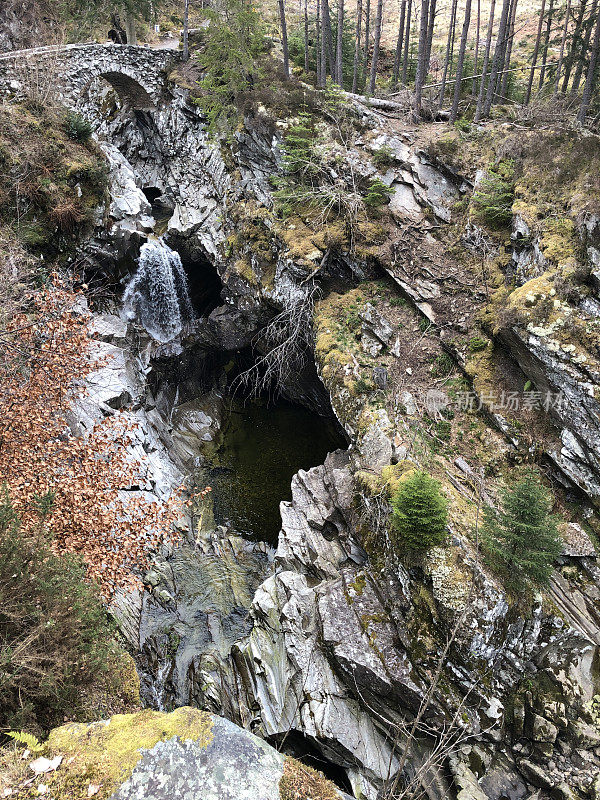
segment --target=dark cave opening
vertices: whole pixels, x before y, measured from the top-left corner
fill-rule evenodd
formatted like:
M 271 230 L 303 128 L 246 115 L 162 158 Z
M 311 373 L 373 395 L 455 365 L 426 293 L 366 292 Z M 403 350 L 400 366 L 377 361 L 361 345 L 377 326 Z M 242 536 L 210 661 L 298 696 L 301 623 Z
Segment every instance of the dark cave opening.
M 151 206 L 151 213 L 156 222 L 156 232 L 159 234 L 165 230 L 174 210 L 174 205 L 165 192 L 156 186 L 142 187 L 142 191 Z
M 208 316 L 215 309 L 223 304 L 222 294 L 223 285 L 216 266 L 197 242 L 193 242 L 186 238 L 170 232 L 163 238 L 167 245 L 178 253 L 187 278 L 189 295 L 195 315 L 199 318 Z M 154 202 L 161 202 L 164 196 Z
M 282 523 L 279 503 L 292 500 L 292 478 L 300 470 L 308 470 L 323 463 L 329 453 L 348 448 L 345 437 L 335 418 L 320 416 L 300 405 L 279 399 L 243 401 L 238 398 L 229 399 L 223 418 L 218 447 L 210 458 L 203 474 L 213 490 L 214 515 L 217 523 L 229 525 L 244 537 L 276 545 Z
M 223 302 L 221 296 L 223 286 L 215 266 L 206 257 L 189 261 L 182 256 L 182 262 L 187 276 L 189 293 L 193 308 L 198 317 L 206 317 Z

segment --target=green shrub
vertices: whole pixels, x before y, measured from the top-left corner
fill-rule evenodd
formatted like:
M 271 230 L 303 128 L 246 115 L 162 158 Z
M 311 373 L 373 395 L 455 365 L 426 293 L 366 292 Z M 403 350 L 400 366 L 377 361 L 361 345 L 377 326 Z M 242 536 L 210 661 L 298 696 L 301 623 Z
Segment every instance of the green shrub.
M 469 121 L 461 118 L 457 120 L 454 124 L 454 126 L 458 131 L 463 132 L 470 132 L 471 125 Z
M 451 357 L 447 353 L 443 352 L 436 356 L 432 363 L 431 372 L 433 377 L 445 377 L 451 372 L 454 367 L 454 363 Z
M 440 490 L 440 483 L 424 471 L 417 471 L 400 483 L 392 498 L 392 521 L 390 535 L 396 552 L 413 551 L 425 551 L 432 547 L 444 544 L 446 539 L 447 511 L 447 500 Z
M 472 202 L 476 216 L 491 228 L 499 229 L 508 227 L 512 220 L 512 207 L 514 200 L 514 166 L 512 160 L 507 160 L 500 163 L 495 170 L 491 169 L 487 171 L 487 177 L 480 182 L 472 197 Z
M 80 142 L 85 142 L 90 139 L 93 132 L 93 126 L 84 118 L 75 112 L 67 112 L 65 119 L 65 131 L 70 139 Z
M 370 380 L 362 376 L 357 379 L 354 385 L 354 389 L 356 393 L 361 394 L 367 393 L 372 391 L 375 387 L 374 383 Z
M 551 513 L 553 502 L 551 494 L 545 489 L 533 472 L 529 472 L 512 486 L 500 491 L 500 507 L 497 511 L 486 506 L 481 533 L 487 561 L 503 578 L 506 586 L 511 591 L 520 592 L 532 585 L 542 586 L 548 583 L 555 558 L 561 553 L 562 541 L 557 528 L 557 520 Z
M 90 697 L 92 686 L 104 677 L 114 662 L 113 632 L 101 603 L 91 588 L 83 582 L 85 569 L 74 559 L 54 556 L 42 524 L 43 517 L 48 513 L 52 499 L 50 495 L 39 498 L 40 529 L 36 535 L 24 535 L 5 488 L 0 495 L 0 729 L 23 729 L 40 733 L 81 711 L 84 694 Z
M 482 351 L 487 348 L 488 340 L 480 337 L 475 336 L 470 339 L 468 343 L 468 350 L 473 353 Z
M 375 208 L 379 207 L 388 202 L 393 191 L 390 187 L 378 178 L 371 180 L 364 197 L 365 203 L 368 207 Z
M 435 432 L 437 437 L 445 441 L 449 440 L 451 436 L 452 428 L 451 423 L 445 420 L 439 420 L 435 425 Z
M 390 165 L 394 160 L 393 155 L 393 151 L 389 146 L 384 144 L 383 146 L 374 151 L 372 155 L 372 159 L 374 163 L 378 168 Z

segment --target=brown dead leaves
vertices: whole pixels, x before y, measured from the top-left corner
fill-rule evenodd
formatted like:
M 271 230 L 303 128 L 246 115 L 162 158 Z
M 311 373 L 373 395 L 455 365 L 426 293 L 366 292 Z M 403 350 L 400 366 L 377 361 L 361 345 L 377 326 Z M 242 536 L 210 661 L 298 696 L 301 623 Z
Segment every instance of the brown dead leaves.
M 5 331 L 0 331 L 0 482 L 6 482 L 11 499 L 19 514 L 25 531 L 39 527 L 41 521 L 52 537 L 52 547 L 58 553 L 76 553 L 86 564 L 88 577 L 98 583 L 104 597 L 109 598 L 117 587 L 130 586 L 137 582 L 133 572 L 146 566 L 149 552 L 165 541 L 176 539 L 174 525 L 182 511 L 182 492 L 175 493 L 171 504 L 150 501 L 129 492 L 125 501 L 118 491 L 139 485 L 140 465 L 126 458 L 126 448 L 131 439 L 133 427 L 126 417 L 118 412 L 96 425 L 87 437 L 74 437 L 66 424 L 72 398 L 82 391 L 85 376 L 101 365 L 91 354 L 87 315 L 75 311 L 78 296 L 56 280 L 51 287 L 35 294 L 29 312 L 15 317 Z M 51 498 L 50 512 L 44 515 L 44 498 Z

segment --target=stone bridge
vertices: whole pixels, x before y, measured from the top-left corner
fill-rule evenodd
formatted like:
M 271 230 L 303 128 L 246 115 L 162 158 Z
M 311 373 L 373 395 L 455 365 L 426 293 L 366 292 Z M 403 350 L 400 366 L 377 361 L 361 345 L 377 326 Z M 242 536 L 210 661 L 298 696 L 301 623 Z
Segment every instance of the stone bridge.
M 114 88 L 123 102 L 133 109 L 150 110 L 157 107 L 164 89 L 167 72 L 181 59 L 178 51 L 130 45 L 85 43 L 62 46 L 43 47 L 0 54 L 0 96 L 16 96 L 28 94 L 42 100 L 55 90 L 68 107 L 79 108 L 86 92 L 94 80 L 102 78 Z

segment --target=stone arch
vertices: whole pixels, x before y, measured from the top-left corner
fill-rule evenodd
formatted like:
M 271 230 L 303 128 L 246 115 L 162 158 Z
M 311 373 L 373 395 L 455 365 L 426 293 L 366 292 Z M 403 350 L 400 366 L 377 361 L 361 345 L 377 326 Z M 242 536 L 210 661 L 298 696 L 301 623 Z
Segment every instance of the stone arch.
M 120 70 L 114 69 L 100 72 L 100 76 L 110 84 L 115 90 L 123 101 L 133 109 L 144 110 L 150 110 L 155 108 L 156 104 L 150 94 L 142 85 L 138 80 Z

